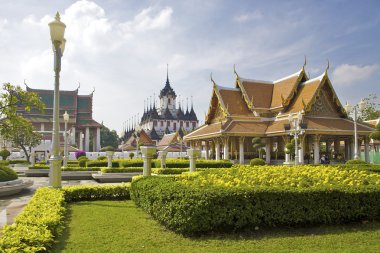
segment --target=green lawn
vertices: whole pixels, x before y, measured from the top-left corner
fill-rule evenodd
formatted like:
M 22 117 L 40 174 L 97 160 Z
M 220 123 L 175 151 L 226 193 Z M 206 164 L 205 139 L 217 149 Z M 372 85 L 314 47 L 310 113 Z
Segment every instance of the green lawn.
M 67 229 L 54 247 L 52 252 L 104 252 L 108 253 L 115 252 L 158 252 L 162 253 L 171 252 L 234 252 L 349 252 L 380 252 L 380 222 L 372 222 L 368 223 L 342 226 L 328 226 L 298 229 L 273 229 L 259 230 L 255 232 L 226 235 L 212 235 L 196 238 L 187 238 L 169 231 L 152 219 L 143 211 L 136 208 L 133 201 L 94 201 L 90 202 L 82 202 L 70 204 L 69 211 Z

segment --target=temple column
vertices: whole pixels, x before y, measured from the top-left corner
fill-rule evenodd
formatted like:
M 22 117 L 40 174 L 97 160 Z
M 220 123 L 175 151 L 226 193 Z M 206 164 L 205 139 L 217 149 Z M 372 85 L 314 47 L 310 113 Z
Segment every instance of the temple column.
M 83 133 L 81 130 L 79 133 L 79 144 L 80 150 L 83 150 Z
M 340 141 L 339 139 L 335 139 L 334 142 L 334 152 L 337 156 L 340 152 Z
M 298 151 L 298 158 L 299 158 L 298 160 L 299 164 L 304 164 L 304 148 L 305 150 L 304 145 L 305 135 L 299 137 L 300 143 L 299 149 L 300 148 Z
M 215 160 L 218 160 L 216 161 L 220 160 L 220 145 L 219 140 L 215 140 Z
M 266 163 L 269 164 L 270 164 L 271 160 L 271 140 L 272 139 L 268 138 L 267 137 L 265 146 L 266 158 Z
M 284 150 L 283 148 L 285 155 L 285 164 L 289 164 L 290 160 L 291 154 L 287 154 L 286 151 L 287 151 L 286 147 L 286 143 L 287 144 L 289 140 L 289 136 L 282 136 L 283 138 L 284 147 L 283 145 Z
M 100 139 L 101 141 L 100 127 L 96 128 L 96 152 L 99 152 L 101 148 Z
M 244 164 L 244 137 L 239 137 L 239 162 L 240 164 Z
M 93 129 L 92 132 L 93 132 L 92 139 L 92 152 L 96 152 L 96 129 Z
M 344 157 L 345 160 L 349 160 L 350 151 L 349 148 L 349 140 L 345 139 L 347 140 L 344 140 L 344 146 L 345 150 Z
M 355 153 L 354 155 L 355 151 L 355 143 L 353 139 L 351 137 L 350 142 L 350 160 L 353 159 L 354 159 L 355 155 L 354 157 Z
M 71 144 L 76 144 L 76 128 L 74 127 L 72 127 L 71 132 L 71 137 L 70 135 L 71 140 Z
M 370 163 L 369 148 L 369 138 L 367 137 L 364 138 L 364 142 L 365 148 L 364 147 L 365 157 L 365 161 L 368 163 Z
M 207 139 L 205 142 L 205 159 L 208 160 L 209 160 L 209 142 Z
M 89 131 L 89 127 L 86 127 L 85 132 L 85 151 L 88 152 L 89 150 L 89 135 L 90 135 Z
M 224 155 L 223 159 L 225 160 L 229 160 L 229 140 L 228 142 L 229 138 L 228 137 L 224 137 L 222 141 L 223 141 L 224 151 Z
M 314 164 L 320 164 L 320 154 L 319 156 L 320 148 L 320 137 L 322 136 L 318 135 L 315 135 L 314 140 Z

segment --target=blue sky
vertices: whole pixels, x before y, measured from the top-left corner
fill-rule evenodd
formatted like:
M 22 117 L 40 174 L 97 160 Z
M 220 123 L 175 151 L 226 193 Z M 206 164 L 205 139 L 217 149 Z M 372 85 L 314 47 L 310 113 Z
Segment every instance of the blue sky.
M 275 80 L 298 71 L 302 66 L 305 54 L 307 58 L 306 69 L 312 77 L 321 75 L 330 60 L 329 76 L 342 103 L 347 100 L 354 104 L 371 93 L 380 94 L 380 1 L 197 1 L 130 1 L 120 0 L 98 1 L 34 1 L 0 1 L 0 81 L 22 85 L 25 79 L 29 86 L 37 88 L 53 89 L 53 56 L 50 43 L 48 25 L 57 10 L 62 13 L 62 21 L 66 23 L 66 36 L 67 42 L 61 75 L 61 89 L 73 90 L 81 83 L 80 94 L 89 94 L 95 87 L 94 100 L 94 119 L 119 132 L 124 122 L 138 113 L 142 114 L 145 99 L 158 93 L 163 88 L 166 77 L 166 64 L 169 64 L 170 83 L 186 105 L 186 97 L 193 97 L 195 109 L 202 123 L 208 108 L 212 86 L 210 80 L 211 71 L 218 85 L 233 87 L 234 80 L 233 64 L 241 77 L 263 80 Z

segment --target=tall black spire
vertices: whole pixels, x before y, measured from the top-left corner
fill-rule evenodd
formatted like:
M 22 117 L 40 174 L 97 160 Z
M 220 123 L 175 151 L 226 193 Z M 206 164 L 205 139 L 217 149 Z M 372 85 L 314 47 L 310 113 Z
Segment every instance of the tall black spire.
M 161 98 L 165 96 L 171 95 L 175 97 L 176 97 L 176 95 L 174 91 L 170 85 L 168 74 L 168 64 L 167 67 L 167 78 L 166 83 L 164 87 L 160 92 L 160 96 L 159 97 Z

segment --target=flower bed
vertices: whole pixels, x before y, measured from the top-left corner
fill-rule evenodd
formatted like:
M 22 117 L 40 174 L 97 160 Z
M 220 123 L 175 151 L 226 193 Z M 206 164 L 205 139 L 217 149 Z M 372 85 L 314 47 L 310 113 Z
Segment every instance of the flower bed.
M 216 169 L 168 177 L 146 177 L 132 182 L 131 195 L 137 206 L 141 207 L 161 223 L 175 231 L 186 234 L 196 234 L 214 231 L 228 231 L 242 229 L 246 227 L 253 228 L 257 226 L 294 226 L 314 224 L 324 224 L 341 223 L 366 219 L 380 219 L 380 175 L 356 170 L 344 170 L 330 166 L 301 166 L 297 167 L 277 166 L 263 166 L 257 167 L 237 166 L 231 169 Z

